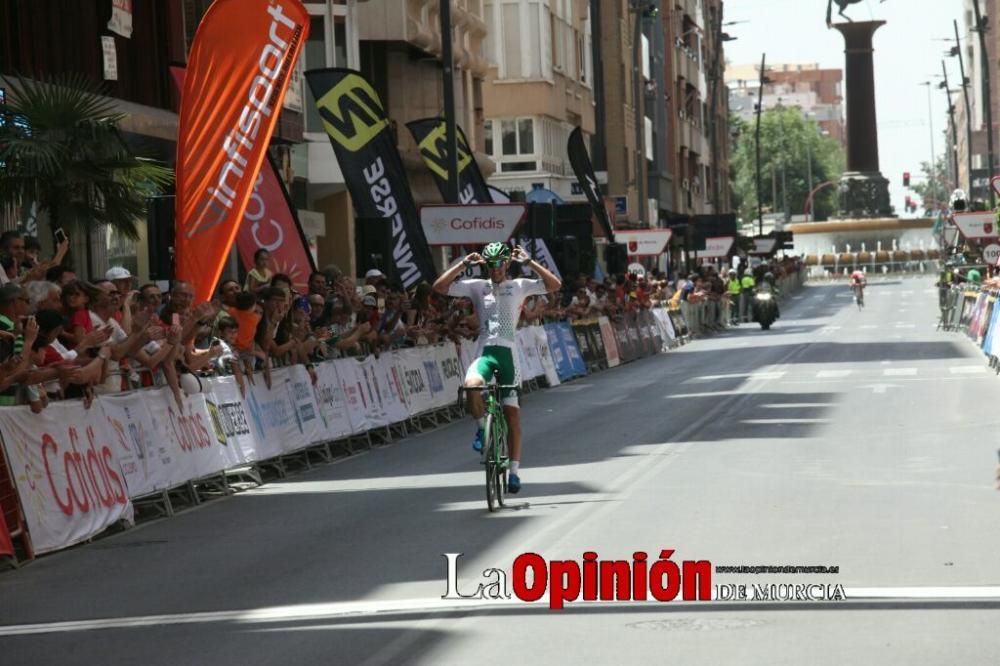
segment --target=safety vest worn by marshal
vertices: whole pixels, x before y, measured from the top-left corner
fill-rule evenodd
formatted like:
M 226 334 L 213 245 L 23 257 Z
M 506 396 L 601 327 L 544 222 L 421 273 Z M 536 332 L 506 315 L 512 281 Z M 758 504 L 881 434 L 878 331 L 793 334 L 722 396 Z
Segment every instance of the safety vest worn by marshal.
M 741 284 L 744 290 L 752 290 L 757 285 L 752 275 L 747 274 L 743 276 Z
M 740 294 L 742 290 L 742 286 L 740 280 L 736 278 L 728 279 L 727 285 L 727 289 L 729 294 L 734 296 Z

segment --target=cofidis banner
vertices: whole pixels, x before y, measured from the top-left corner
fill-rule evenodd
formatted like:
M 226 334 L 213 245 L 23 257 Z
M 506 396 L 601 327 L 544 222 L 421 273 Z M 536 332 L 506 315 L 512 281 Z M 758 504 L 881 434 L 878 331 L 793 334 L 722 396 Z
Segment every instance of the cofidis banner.
M 418 214 L 384 106 L 379 96 L 365 77 L 353 70 L 337 68 L 306 71 L 305 77 L 316 101 L 318 111 L 329 137 L 359 217 L 391 220 L 392 240 L 392 257 L 395 273 L 406 289 L 422 281 L 433 282 L 436 275 L 429 248 L 424 237 Z
M 194 283 L 197 300 L 208 300 L 222 271 L 251 195 L 280 111 L 292 68 L 308 35 L 309 15 L 299 0 L 215 0 L 199 24 L 189 56 L 181 102 L 178 137 L 177 180 L 176 264 L 178 278 Z

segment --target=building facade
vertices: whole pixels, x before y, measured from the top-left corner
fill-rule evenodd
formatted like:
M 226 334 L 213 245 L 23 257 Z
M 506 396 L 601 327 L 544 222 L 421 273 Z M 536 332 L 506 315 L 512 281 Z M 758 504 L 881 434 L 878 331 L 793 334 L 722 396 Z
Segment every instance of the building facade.
M 591 21 L 589 0 L 552 0 L 547 3 L 525 0 L 485 0 L 486 38 L 484 53 L 489 64 L 482 88 L 482 98 L 485 121 L 482 133 L 485 153 L 496 165 L 489 183 L 506 192 L 529 192 L 536 189 L 550 190 L 564 200 L 580 199 L 581 195 L 568 161 L 566 149 L 569 133 L 579 125 L 588 139 L 594 134 L 593 61 L 591 55 Z
M 997 10 L 1000 4 L 997 0 L 979 0 L 980 11 L 987 23 L 985 65 L 990 70 L 984 73 L 984 57 L 976 24 L 975 13 L 972 0 L 964 0 L 962 18 L 958 27 L 962 31 L 961 44 L 968 89 L 970 109 L 966 110 L 964 100 L 960 92 L 955 101 L 956 121 L 958 128 L 958 149 L 959 187 L 970 190 L 966 193 L 973 199 L 989 203 L 990 178 L 996 170 L 996 152 L 1000 150 L 1000 133 L 997 128 L 1000 121 L 1000 83 L 996 79 L 1000 36 L 1000 30 L 988 24 L 995 19 Z M 993 121 L 994 168 L 990 168 L 989 159 L 986 108 L 989 103 Z M 990 100 L 986 98 L 984 75 L 990 77 Z M 971 147 L 968 140 L 967 123 L 971 123 L 972 135 Z M 969 175 L 970 153 L 972 173 Z M 960 79 L 960 75 L 955 75 L 956 82 Z
M 846 135 L 843 111 L 843 71 L 839 69 L 823 69 L 814 64 L 782 64 L 768 65 L 766 75 L 769 80 L 764 86 L 763 97 L 764 110 L 780 105 L 800 108 L 805 116 L 817 122 L 825 134 L 839 141 L 846 151 Z M 746 121 L 753 121 L 759 90 L 759 65 L 754 64 L 728 65 L 724 76 L 729 88 L 729 103 L 732 111 Z

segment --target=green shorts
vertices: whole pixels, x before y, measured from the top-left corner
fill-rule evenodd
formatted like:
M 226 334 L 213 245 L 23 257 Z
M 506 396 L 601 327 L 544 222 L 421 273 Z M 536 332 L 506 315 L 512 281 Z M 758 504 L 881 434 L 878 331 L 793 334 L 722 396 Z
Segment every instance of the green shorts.
M 498 385 L 520 385 L 520 372 L 514 357 L 514 350 L 508 347 L 491 345 L 484 348 L 481 356 L 474 361 L 468 369 L 466 376 L 467 383 L 472 379 L 480 379 L 488 385 L 494 377 Z M 512 390 L 506 389 L 501 392 L 502 401 L 504 405 L 518 407 L 518 395 Z

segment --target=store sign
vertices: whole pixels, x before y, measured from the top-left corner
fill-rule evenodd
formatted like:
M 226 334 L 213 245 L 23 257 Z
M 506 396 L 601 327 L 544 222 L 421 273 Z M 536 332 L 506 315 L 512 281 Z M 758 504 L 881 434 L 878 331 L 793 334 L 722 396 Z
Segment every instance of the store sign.
M 118 79 L 117 59 L 116 45 L 113 36 L 102 36 L 101 39 L 103 58 L 103 69 L 104 79 L 115 81 Z
M 955 213 L 953 217 L 956 225 L 959 229 L 962 235 L 967 239 L 994 238 L 998 238 L 997 221 L 997 217 L 995 212 L 991 211 L 985 212 Z
M 133 23 L 132 0 L 111 0 L 112 8 L 112 15 L 106 27 L 111 31 L 126 38 L 130 38 L 132 34 Z
M 731 249 L 735 240 L 735 236 L 726 236 L 722 237 L 705 238 L 705 251 L 697 251 L 697 257 L 702 258 L 723 257 L 727 255 Z
M 489 205 L 430 205 L 420 208 L 420 218 L 422 227 L 429 245 L 478 245 L 496 241 L 503 242 L 508 241 L 525 215 L 527 207 L 523 204 L 491 204 Z
M 657 256 L 663 253 L 674 232 L 668 229 L 662 230 L 634 231 L 617 231 L 615 237 L 617 242 L 626 245 L 628 256 Z
M 752 253 L 764 255 L 770 254 L 774 249 L 778 239 L 772 239 L 762 238 L 760 239 L 754 239 L 754 245 Z

